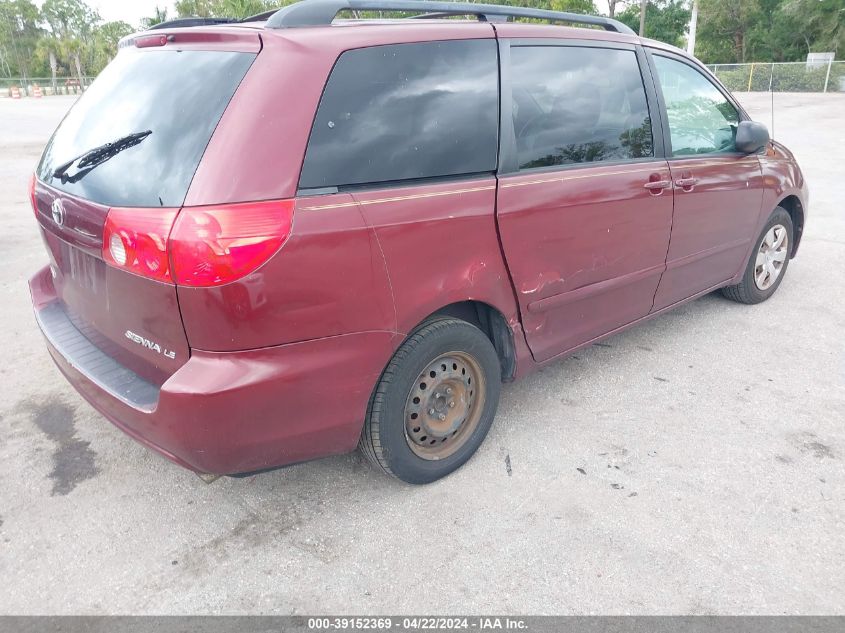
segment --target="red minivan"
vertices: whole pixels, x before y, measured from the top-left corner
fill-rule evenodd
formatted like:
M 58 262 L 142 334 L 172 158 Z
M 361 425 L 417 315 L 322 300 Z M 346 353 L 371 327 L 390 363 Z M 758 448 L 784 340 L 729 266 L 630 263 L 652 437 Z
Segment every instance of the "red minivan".
M 717 288 L 736 302 L 758 303 L 775 293 L 800 242 L 808 193 L 796 162 L 699 62 L 673 47 L 641 38 L 611 19 L 504 6 L 404 0 L 305 0 L 244 22 L 176 21 L 123 39 L 118 55 L 74 106 L 49 141 L 31 183 L 31 199 L 50 262 L 29 281 L 37 320 L 59 369 L 87 401 L 123 431 L 173 461 L 204 475 L 249 473 L 360 448 L 378 468 L 411 484 L 434 481 L 464 464 L 483 441 L 494 419 L 502 381 L 519 378 L 584 346 Z M 414 11 L 405 18 L 335 20 L 344 11 Z M 537 19 L 578 26 L 540 25 Z

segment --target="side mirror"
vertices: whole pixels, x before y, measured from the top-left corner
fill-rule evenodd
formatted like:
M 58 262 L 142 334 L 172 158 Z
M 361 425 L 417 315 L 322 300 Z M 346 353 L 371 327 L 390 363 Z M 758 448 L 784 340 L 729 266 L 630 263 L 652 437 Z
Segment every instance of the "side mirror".
M 748 154 L 755 153 L 767 145 L 770 139 L 768 130 L 764 124 L 753 121 L 742 121 L 738 124 L 735 140 L 735 146 L 737 151 Z

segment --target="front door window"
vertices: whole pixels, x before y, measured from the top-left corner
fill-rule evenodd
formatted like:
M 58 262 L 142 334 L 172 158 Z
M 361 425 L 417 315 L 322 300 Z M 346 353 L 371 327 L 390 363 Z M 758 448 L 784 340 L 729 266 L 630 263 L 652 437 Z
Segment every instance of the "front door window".
M 687 156 L 703 154 L 734 152 L 736 131 L 739 121 L 738 111 L 705 76 L 687 64 L 655 54 L 654 60 L 664 97 L 669 124 L 673 156 Z

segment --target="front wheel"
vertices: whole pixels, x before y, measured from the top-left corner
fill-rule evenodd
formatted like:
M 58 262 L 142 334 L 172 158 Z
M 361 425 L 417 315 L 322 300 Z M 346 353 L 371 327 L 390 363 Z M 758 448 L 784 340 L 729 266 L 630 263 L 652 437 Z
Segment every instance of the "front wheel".
M 380 379 L 371 401 L 359 444 L 360 449 L 369 460 L 385 472 L 411 484 L 430 483 L 450 473 L 465 463 L 479 447 L 490 428 L 497 408 L 501 385 L 500 362 L 493 346 L 485 334 L 472 324 L 453 318 L 431 320 L 408 337 L 399 348 Z
M 793 242 L 794 229 L 791 217 L 785 209 L 777 207 L 770 217 L 759 237 L 747 264 L 742 280 L 739 284 L 722 288 L 723 295 L 732 300 L 747 304 L 755 304 L 766 300 L 776 291 L 786 272 L 790 259 L 790 252 Z

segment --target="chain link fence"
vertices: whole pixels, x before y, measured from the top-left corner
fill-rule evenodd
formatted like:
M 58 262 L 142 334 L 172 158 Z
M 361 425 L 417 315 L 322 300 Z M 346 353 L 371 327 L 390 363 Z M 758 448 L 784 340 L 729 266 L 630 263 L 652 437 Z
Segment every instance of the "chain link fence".
M 729 90 L 743 92 L 845 92 L 845 61 L 820 62 L 757 63 L 739 64 L 724 64 L 708 65 L 709 69 L 722 81 Z
M 732 91 L 743 92 L 845 92 L 845 61 L 832 61 L 830 62 L 804 62 L 725 64 L 708 65 L 709 69 Z M 12 97 L 14 92 L 23 97 L 33 97 L 39 92 L 45 96 L 56 94 L 79 94 L 93 81 L 94 77 L 84 76 L 81 86 L 78 77 L 57 76 L 57 85 L 54 91 L 51 77 L 21 78 L 0 78 L 0 97 Z
M 0 77 L 0 97 L 12 97 L 16 94 L 22 97 L 34 97 L 40 92 L 41 96 L 45 96 L 57 94 L 66 95 L 80 94 L 95 78 L 90 76 L 83 76 L 81 85 L 78 77 L 57 76 L 55 89 L 53 89 L 52 77 L 14 78 L 6 78 Z

